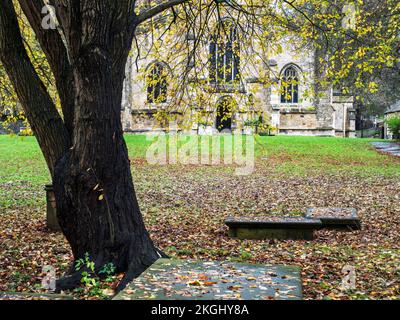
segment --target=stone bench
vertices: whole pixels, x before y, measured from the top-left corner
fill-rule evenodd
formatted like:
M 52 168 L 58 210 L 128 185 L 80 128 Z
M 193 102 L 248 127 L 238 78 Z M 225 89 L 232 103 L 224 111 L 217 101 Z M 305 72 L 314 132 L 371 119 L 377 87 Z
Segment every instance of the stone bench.
M 309 208 L 306 213 L 305 217 L 311 219 L 316 219 L 321 221 L 323 228 L 333 229 L 348 230 L 350 231 L 355 230 L 361 230 L 361 222 L 357 214 L 357 210 L 353 208 L 328 208 Z
M 302 285 L 299 267 L 289 266 L 250 264 L 214 261 L 206 262 L 165 259 L 159 259 L 143 273 L 129 284 L 126 288 L 113 298 L 113 300 L 237 300 L 241 299 L 250 300 L 300 300 L 302 296 Z
M 229 236 L 241 239 L 281 239 L 304 240 L 312 240 L 314 235 L 314 230 L 322 227 L 322 222 L 318 219 L 311 219 L 303 217 L 229 217 L 225 220 L 225 224 L 229 227 Z

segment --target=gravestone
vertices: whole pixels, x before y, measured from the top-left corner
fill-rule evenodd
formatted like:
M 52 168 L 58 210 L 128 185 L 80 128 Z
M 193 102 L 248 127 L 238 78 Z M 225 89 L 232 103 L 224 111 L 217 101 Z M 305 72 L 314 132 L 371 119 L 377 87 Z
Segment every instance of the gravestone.
M 277 239 L 308 240 L 312 240 L 314 236 L 314 230 L 322 227 L 322 223 L 317 219 L 310 219 L 302 217 L 290 217 L 268 216 L 256 216 L 254 217 L 230 217 L 226 218 L 225 223 L 229 228 L 229 236 L 241 239 Z
M 321 221 L 323 228 L 339 229 L 346 230 L 361 230 L 361 222 L 357 215 L 356 209 L 352 208 L 331 208 L 327 207 L 325 208 L 309 208 L 305 216 L 310 219 L 316 219 Z
M 163 259 L 159 259 L 139 277 L 133 281 L 112 300 L 237 300 L 241 299 L 252 300 L 300 300 L 302 296 L 302 286 L 299 267 L 287 266 L 249 264 L 230 262 L 203 262 Z
M 46 196 L 46 201 L 47 205 L 46 210 L 46 215 L 47 227 L 52 231 L 56 232 L 60 232 L 61 230 L 60 226 L 59 225 L 57 216 L 56 203 L 55 196 L 52 185 L 47 185 L 45 186 Z

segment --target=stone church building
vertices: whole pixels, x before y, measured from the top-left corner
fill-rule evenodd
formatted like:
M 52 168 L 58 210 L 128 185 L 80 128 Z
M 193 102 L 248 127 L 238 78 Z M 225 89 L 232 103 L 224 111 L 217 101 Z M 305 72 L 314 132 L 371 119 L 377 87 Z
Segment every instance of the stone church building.
M 329 86 L 322 88 L 316 84 L 318 63 L 316 50 L 311 47 L 296 48 L 291 39 L 282 39 L 280 44 L 282 49 L 277 53 L 263 53 L 248 59 L 254 53 L 240 40 L 235 23 L 230 23 L 225 38 L 221 40 L 215 33 L 195 48 L 196 59 L 188 56 L 186 60 L 171 59 L 171 50 L 175 50 L 169 40 L 163 43 L 162 49 L 152 52 L 151 40 L 145 32 L 137 36 L 141 45 L 148 48 L 148 54 L 137 57 L 133 55 L 129 58 L 126 68 L 126 75 L 122 111 L 123 128 L 127 132 L 139 133 L 164 130 L 173 126 L 186 133 L 215 134 L 227 129 L 237 133 L 244 133 L 255 118 L 272 128 L 274 133 L 284 135 L 335 136 L 355 137 L 355 111 L 353 107 L 353 98 L 342 94 Z M 172 88 L 172 83 L 178 83 L 184 74 L 198 84 L 194 90 L 192 86 Z M 184 37 L 188 46 L 195 42 L 196 37 L 188 33 Z M 267 85 L 261 80 L 266 74 L 270 81 Z M 169 115 L 168 120 L 160 120 L 161 113 Z M 227 103 L 236 106 L 228 112 L 226 107 Z M 198 114 L 205 115 L 206 120 L 199 120 Z M 177 95 L 184 97 L 175 102 Z M 181 95 L 176 93 L 181 91 L 186 91 Z M 203 97 L 199 103 L 199 96 Z

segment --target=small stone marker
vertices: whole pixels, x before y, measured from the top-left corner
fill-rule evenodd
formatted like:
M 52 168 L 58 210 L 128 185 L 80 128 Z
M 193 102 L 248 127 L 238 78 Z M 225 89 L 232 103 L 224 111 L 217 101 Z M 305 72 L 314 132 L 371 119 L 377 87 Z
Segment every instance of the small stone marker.
M 306 213 L 306 217 L 310 219 L 317 219 L 321 221 L 323 228 L 341 229 L 356 230 L 361 230 L 361 223 L 359 218 L 358 218 L 356 209 L 352 208 L 309 208 Z
M 62 230 L 61 229 L 58 222 L 56 204 L 55 196 L 52 185 L 47 185 L 45 186 L 46 196 L 47 207 L 46 216 L 47 226 L 51 231 L 55 232 L 59 232 Z
M 229 217 L 225 220 L 225 224 L 229 227 L 229 236 L 241 239 L 281 239 L 304 240 L 313 240 L 314 230 L 322 227 L 322 222 L 317 219 L 312 219 L 301 217 L 291 217 L 263 216 L 261 217 Z
M 252 264 L 248 264 L 229 262 L 203 262 L 163 259 L 159 259 L 140 276 L 128 285 L 124 290 L 114 297 L 114 300 L 237 300 L 241 299 L 252 300 L 300 300 L 302 296 L 302 286 L 299 267 Z

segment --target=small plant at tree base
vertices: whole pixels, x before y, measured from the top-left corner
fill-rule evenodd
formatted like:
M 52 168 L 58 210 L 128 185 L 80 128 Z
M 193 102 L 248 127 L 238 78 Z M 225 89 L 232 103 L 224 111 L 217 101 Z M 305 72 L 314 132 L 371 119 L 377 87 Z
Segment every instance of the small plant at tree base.
M 111 283 L 114 281 L 113 276 L 115 273 L 116 269 L 113 263 L 109 263 L 105 265 L 98 272 L 98 276 L 96 273 L 95 263 L 91 260 L 89 254 L 86 252 L 84 257 L 76 261 L 75 266 L 76 271 L 82 270 L 81 274 L 82 276 L 81 283 L 85 285 L 86 291 L 89 295 L 94 296 L 98 296 L 104 298 L 108 297 L 104 295 L 102 290 L 100 278 L 105 277 L 104 281 L 107 283 Z
M 87 286 L 96 286 L 97 282 L 96 278 L 93 278 L 92 275 L 95 274 L 95 262 L 91 261 L 88 253 L 85 253 L 85 257 L 77 260 L 75 264 L 75 267 L 76 271 L 80 271 L 82 268 L 86 270 L 82 271 L 82 277 L 81 282 Z
M 387 124 L 389 129 L 392 133 L 393 135 L 393 139 L 400 139 L 400 116 L 394 116 L 396 117 L 392 117 L 386 121 Z
M 109 263 L 105 265 L 104 265 L 99 272 L 100 275 L 104 275 L 105 277 L 105 282 L 109 282 L 107 283 L 113 282 L 113 275 L 115 274 L 116 270 L 116 268 L 113 263 Z

